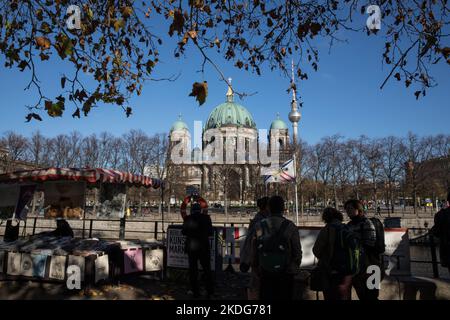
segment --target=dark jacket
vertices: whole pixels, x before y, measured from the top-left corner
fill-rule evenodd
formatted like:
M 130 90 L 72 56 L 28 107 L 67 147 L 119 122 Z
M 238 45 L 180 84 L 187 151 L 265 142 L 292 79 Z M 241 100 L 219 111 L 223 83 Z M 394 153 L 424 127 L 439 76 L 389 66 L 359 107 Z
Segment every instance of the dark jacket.
M 185 250 L 187 253 L 192 252 L 209 252 L 210 250 L 209 237 L 213 235 L 213 231 L 212 222 L 210 216 L 206 214 L 200 213 L 188 215 L 183 224 L 182 234 L 187 237 L 185 245 Z
M 302 259 L 302 251 L 299 233 L 297 226 L 290 220 L 289 223 L 285 231 L 284 235 L 286 239 L 288 239 L 289 246 L 288 250 L 289 254 L 288 269 L 287 267 L 286 273 L 291 274 L 295 274 L 299 272 Z M 259 268 L 257 249 L 257 243 L 256 239 L 262 235 L 262 231 L 261 222 L 259 222 L 256 227 L 256 234 L 253 238 L 252 245 L 252 268 L 256 269 Z M 283 221 L 287 219 L 280 215 L 273 215 L 266 219 L 265 218 L 270 229 L 274 230 L 279 230 Z
M 434 225 L 432 229 L 433 235 L 439 238 L 440 247 L 440 256 L 441 262 L 444 267 L 450 267 L 450 208 L 440 210 L 435 216 L 434 219 Z
M 320 231 L 315 243 L 313 247 L 313 253 L 318 260 L 318 264 L 325 272 L 332 273 L 331 267 L 331 263 L 333 256 L 335 246 L 336 234 L 336 229 L 330 226 L 333 224 L 341 224 L 341 222 L 337 220 L 331 222 L 326 224 Z
M 252 240 L 255 235 L 256 231 L 256 227 L 259 222 L 264 219 L 268 217 L 259 211 L 251 221 L 249 225 L 246 237 L 243 245 L 241 249 L 240 250 L 240 262 L 245 264 L 247 265 L 251 265 L 251 252 Z
M 373 265 L 381 265 L 381 256 L 375 252 L 375 247 L 377 238 L 376 233 L 376 229 L 374 225 L 371 220 L 364 216 L 358 216 L 350 221 L 348 224 L 350 230 L 354 232 L 356 236 L 359 240 L 362 247 L 363 257 L 363 270 L 365 270 L 368 266 Z

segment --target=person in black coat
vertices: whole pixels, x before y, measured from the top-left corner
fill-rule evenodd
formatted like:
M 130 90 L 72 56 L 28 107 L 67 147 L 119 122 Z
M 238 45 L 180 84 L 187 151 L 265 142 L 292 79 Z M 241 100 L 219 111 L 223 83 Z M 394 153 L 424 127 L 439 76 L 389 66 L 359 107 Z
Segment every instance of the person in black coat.
M 450 274 L 450 192 L 449 191 L 447 198 L 447 203 L 449 207 L 441 210 L 435 215 L 434 220 L 434 225 L 431 231 L 432 231 L 433 235 L 439 238 L 439 245 L 441 265 L 447 268 Z
M 194 203 L 191 208 L 191 213 L 185 220 L 183 224 L 182 234 L 186 236 L 185 249 L 189 259 L 189 272 L 190 282 L 194 297 L 198 298 L 200 296 L 198 278 L 198 262 L 199 260 L 205 274 L 206 286 L 208 297 L 210 297 L 214 292 L 214 283 L 212 275 L 210 258 L 211 252 L 209 237 L 213 235 L 213 229 L 210 216 L 202 213 L 202 209 L 200 204 Z

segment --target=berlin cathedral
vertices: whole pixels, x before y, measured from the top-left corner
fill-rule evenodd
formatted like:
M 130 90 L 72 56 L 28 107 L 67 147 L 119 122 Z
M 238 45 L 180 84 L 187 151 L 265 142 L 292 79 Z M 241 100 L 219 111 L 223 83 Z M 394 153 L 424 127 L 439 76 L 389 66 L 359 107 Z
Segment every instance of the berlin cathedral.
M 301 116 L 298 110 L 295 89 L 292 85 L 292 92 L 291 111 L 288 116 L 293 126 L 293 136 L 291 141 L 288 125 L 278 117 L 272 121 L 267 137 L 259 137 L 259 131 L 251 113 L 243 106 L 235 101 L 232 87 L 228 86 L 225 101 L 212 110 L 202 130 L 202 148 L 197 147 L 190 149 L 191 133 L 187 125 L 180 116 L 172 125 L 169 138 L 170 144 L 169 150 L 173 150 L 176 145 L 183 142 L 187 142 L 190 161 L 180 164 L 169 159 L 167 178 L 170 195 L 179 201 L 192 192 L 197 192 L 212 204 L 216 203 L 227 206 L 254 205 L 257 198 L 275 192 L 286 196 L 289 189 L 286 185 L 265 186 L 261 171 L 263 167 L 260 161 L 253 161 L 247 156 L 241 161 L 232 164 L 222 163 L 218 164 L 205 161 L 204 149 L 213 142 L 217 133 L 225 135 L 224 144 L 229 143 L 235 146 L 240 141 L 244 141 L 243 145 L 247 153 L 249 152 L 251 141 L 267 141 L 267 148 L 264 152 L 270 152 L 272 143 L 278 143 L 279 160 L 280 164 L 292 158 L 294 147 L 297 143 L 298 125 Z M 259 147 L 256 151 L 258 160 L 262 151 Z

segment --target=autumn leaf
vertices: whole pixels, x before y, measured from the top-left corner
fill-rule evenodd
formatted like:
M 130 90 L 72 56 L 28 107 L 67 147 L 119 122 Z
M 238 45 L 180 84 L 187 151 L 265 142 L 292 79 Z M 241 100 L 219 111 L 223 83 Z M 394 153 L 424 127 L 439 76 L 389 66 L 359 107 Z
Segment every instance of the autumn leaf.
M 192 92 L 188 95 L 191 96 L 196 97 L 196 99 L 199 103 L 200 106 L 203 105 L 206 100 L 206 99 L 208 92 L 208 88 L 207 83 L 205 80 L 203 83 L 195 82 L 193 85 Z
M 72 115 L 73 118 L 78 117 L 76 118 L 80 118 L 80 110 L 78 107 L 76 110 Z
M 26 116 L 27 121 L 25 122 L 29 122 L 33 119 L 40 121 L 42 121 L 42 119 L 38 114 L 34 113 L 31 113 Z
M 190 30 L 192 31 L 188 31 L 187 34 L 188 34 L 190 38 L 195 39 L 197 36 L 197 32 L 194 30 Z
M 23 72 L 27 66 L 28 68 L 29 66 L 28 64 L 27 61 L 23 60 L 19 63 L 18 67 L 19 67 L 21 72 Z
M 67 78 L 63 77 L 61 79 L 61 86 L 64 90 L 65 87 L 66 79 Z
M 185 20 L 183 15 L 181 11 L 177 9 L 173 13 L 173 21 L 169 28 L 169 35 L 172 36 L 173 36 L 174 31 L 177 31 L 178 35 L 182 33 L 184 25 Z
M 127 107 L 126 110 L 126 116 L 129 117 L 132 115 L 132 108 L 131 107 Z
M 121 19 L 120 20 L 116 20 L 114 23 L 114 28 L 117 33 L 121 28 L 123 28 L 125 25 L 125 20 Z
M 393 76 L 399 81 L 401 81 L 401 78 L 400 73 L 397 73 Z
M 133 11 L 132 7 L 126 6 L 122 8 L 122 15 L 125 19 L 126 18 L 130 17 L 133 12 Z
M 40 47 L 41 50 L 46 50 L 50 48 L 51 44 L 50 40 L 48 38 L 44 37 L 36 37 L 35 40 L 38 47 Z
M 416 100 L 418 100 L 421 93 L 421 91 L 417 91 L 413 94 L 416 96 Z
M 59 101 L 56 103 L 51 102 L 53 101 L 46 100 L 45 103 L 45 109 L 50 117 L 61 117 L 65 108 L 64 103 L 63 101 Z

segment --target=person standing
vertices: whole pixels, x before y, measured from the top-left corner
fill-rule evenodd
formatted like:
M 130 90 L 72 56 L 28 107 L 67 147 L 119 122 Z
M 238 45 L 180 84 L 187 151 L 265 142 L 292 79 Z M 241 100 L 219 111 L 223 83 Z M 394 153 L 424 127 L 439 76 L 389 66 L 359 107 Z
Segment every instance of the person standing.
M 240 268 L 241 272 L 246 273 L 250 269 L 251 261 L 252 241 L 255 236 L 256 232 L 256 227 L 258 223 L 269 216 L 269 212 L 268 205 L 269 197 L 264 197 L 257 200 L 258 213 L 255 216 L 250 222 L 246 237 L 243 245 L 240 249 Z M 252 267 L 251 275 L 248 292 L 248 296 L 249 300 L 255 300 L 259 298 L 259 289 L 260 283 L 258 273 Z
M 380 266 L 382 272 L 383 272 L 381 256 L 377 247 L 377 231 L 373 222 L 365 216 L 362 203 L 358 200 L 349 200 L 343 205 L 350 219 L 348 225 L 351 231 L 355 233 L 360 243 L 362 252 L 361 263 L 361 269 L 359 273 L 352 278 L 352 284 L 358 296 L 359 300 L 378 300 L 379 293 L 379 289 L 369 289 L 367 285 L 367 280 L 370 276 L 367 272 L 367 268 L 372 265 Z M 384 245 L 384 234 L 382 241 Z
M 346 254 L 353 249 L 345 240 L 349 240 L 346 236 L 343 240 L 344 230 L 348 227 L 342 223 L 343 219 L 342 213 L 334 208 L 328 207 L 323 212 L 322 219 L 325 223 L 325 227 L 321 229 L 313 248 L 313 252 L 318 260 L 318 266 L 324 279 L 322 279 L 324 300 L 351 300 L 352 271 L 343 269 L 348 269 L 348 264 L 349 256 Z
M 189 265 L 189 275 L 191 288 L 195 298 L 200 298 L 200 293 L 198 279 L 198 261 L 201 265 L 205 275 L 207 295 L 209 299 L 214 293 L 214 283 L 211 268 L 211 251 L 209 237 L 213 235 L 213 229 L 211 219 L 208 214 L 203 214 L 201 205 L 198 203 L 193 203 L 191 209 L 191 214 L 184 219 L 182 234 L 186 236 L 185 251 L 188 255 Z
M 441 210 L 435 215 L 434 220 L 434 225 L 431 230 L 434 236 L 439 237 L 439 248 L 441 265 L 446 268 L 448 268 L 450 274 L 450 190 L 447 196 L 447 208 Z
M 297 227 L 293 222 L 282 216 L 285 210 L 284 198 L 278 196 L 272 196 L 269 201 L 270 216 L 257 224 L 256 233 L 252 246 L 253 250 L 252 267 L 257 270 L 260 281 L 260 300 L 292 300 L 294 293 L 294 276 L 298 273 L 302 258 L 302 252 L 299 234 Z

